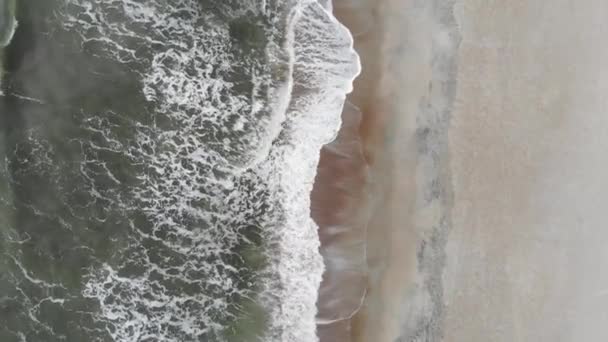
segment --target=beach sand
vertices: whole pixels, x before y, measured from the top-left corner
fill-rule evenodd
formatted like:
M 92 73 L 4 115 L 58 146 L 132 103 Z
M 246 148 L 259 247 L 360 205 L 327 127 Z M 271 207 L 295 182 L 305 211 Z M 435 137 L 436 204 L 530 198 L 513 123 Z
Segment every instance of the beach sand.
M 362 112 L 358 138 L 356 134 L 357 111 L 348 106 L 344 114 L 347 140 L 358 142 L 339 158 L 327 149 L 323 152 L 313 200 L 313 214 L 320 224 L 322 251 L 328 267 L 319 299 L 320 319 L 319 334 L 322 341 L 468 341 L 608 341 L 608 234 L 602 213 L 608 200 L 608 114 L 608 57 L 608 47 L 604 42 L 608 28 L 608 4 L 597 0 L 544 2 L 536 1 L 486 1 L 334 0 L 335 15 L 355 34 L 355 47 L 361 55 L 363 70 L 348 101 Z M 344 192 L 332 191 L 329 184 L 342 183 Z M 332 324 L 324 324 L 334 318 L 347 318 Z M 365 293 L 363 305 L 357 301 Z
M 344 235 L 358 241 L 365 236 L 364 253 L 367 266 L 356 281 L 329 284 L 327 280 L 322 284 L 319 299 L 320 317 L 324 318 L 330 310 L 322 304 L 336 298 L 327 296 L 326 288 L 338 288 L 353 293 L 366 293 L 365 301 L 360 308 L 352 298 L 346 307 L 359 309 L 351 320 L 319 326 L 319 335 L 322 341 L 391 341 L 400 336 L 406 338 L 422 334 L 434 337 L 438 331 L 441 314 L 440 274 L 446 227 L 447 198 L 450 198 L 446 172 L 448 159 L 442 157 L 446 152 L 448 113 L 454 87 L 449 75 L 454 74 L 454 53 L 458 38 L 449 3 L 444 1 L 430 2 L 386 0 L 382 1 L 334 1 L 335 14 L 355 35 L 355 47 L 361 56 L 363 68 L 348 102 L 360 109 L 362 115 L 359 133 L 363 161 L 367 168 L 366 177 L 349 184 L 364 189 L 361 193 L 349 197 L 351 210 L 359 214 L 354 224 L 346 224 Z M 344 177 L 343 172 L 331 181 L 331 176 L 320 172 L 313 195 L 313 216 L 320 225 L 322 249 L 327 265 L 333 264 L 325 251 L 332 248 L 336 242 L 327 238 L 327 225 L 315 214 L 314 203 L 339 203 L 329 191 L 325 196 L 319 195 L 327 185 Z M 328 151 L 323 151 L 319 170 L 331 169 L 332 160 Z M 325 278 L 335 278 L 336 270 L 329 266 Z M 347 110 L 344 116 L 345 123 L 351 120 Z M 340 208 L 325 207 L 329 213 Z
M 608 341 L 608 232 L 605 213 L 608 200 L 608 52 L 608 3 L 604 1 L 500 1 L 490 4 L 486 1 L 466 0 L 456 5 L 456 16 L 462 32 L 462 42 L 459 49 L 458 88 L 449 132 L 452 182 L 454 192 L 453 223 L 446 252 L 445 285 L 446 318 L 444 329 L 445 341 Z

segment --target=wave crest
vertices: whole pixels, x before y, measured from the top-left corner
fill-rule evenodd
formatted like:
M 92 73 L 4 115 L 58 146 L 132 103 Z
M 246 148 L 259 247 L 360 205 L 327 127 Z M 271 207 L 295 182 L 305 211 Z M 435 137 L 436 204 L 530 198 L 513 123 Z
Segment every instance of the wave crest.
M 293 1 L 197 1 L 67 0 L 63 13 L 67 29 L 79 33 L 84 49 L 102 59 L 110 59 L 129 66 L 142 84 L 147 111 L 132 113 L 110 110 L 89 114 L 84 127 L 98 138 L 80 141 L 87 154 L 86 162 L 104 166 L 101 170 L 83 166 L 90 195 L 113 203 L 127 217 L 130 233 L 120 253 L 92 268 L 83 296 L 97 300 L 101 309 L 95 318 L 105 323 L 113 341 L 154 340 L 171 341 L 236 339 L 243 334 L 267 341 L 314 341 L 317 293 L 323 269 L 316 226 L 310 217 L 310 196 L 321 146 L 333 139 L 339 129 L 342 106 L 360 67 L 350 34 L 332 15 L 328 6 L 312 0 Z M 106 166 L 102 152 L 109 150 L 137 173 L 126 187 L 118 174 Z M 239 322 L 251 319 L 252 311 L 264 316 L 253 323 L 264 328 L 245 331 Z M 101 171 L 107 177 L 103 187 L 94 180 Z M 130 138 L 120 136 L 126 131 Z

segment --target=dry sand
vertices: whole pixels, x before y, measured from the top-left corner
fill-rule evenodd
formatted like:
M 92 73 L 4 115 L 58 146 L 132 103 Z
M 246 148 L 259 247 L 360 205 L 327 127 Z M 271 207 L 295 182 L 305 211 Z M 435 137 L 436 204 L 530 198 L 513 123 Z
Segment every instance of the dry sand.
M 362 56 L 363 71 L 349 100 L 362 111 L 359 146 L 365 158 L 349 157 L 350 165 L 341 169 L 344 172 L 329 171 L 337 161 L 326 151 L 320 168 L 325 169 L 325 185 L 341 178 L 351 180 L 341 184 L 350 189 L 342 202 L 331 190 L 316 198 L 326 217 L 347 212 L 332 223 L 321 225 L 324 254 L 331 265 L 328 249 L 351 261 L 346 269 L 357 271 L 345 274 L 340 267 L 328 267 L 336 275 L 323 282 L 329 290 L 320 297 L 320 308 L 328 298 L 341 298 L 320 310 L 327 317 L 346 317 L 345 313 L 356 312 L 352 318 L 318 326 L 321 341 L 608 341 L 608 229 L 603 214 L 608 203 L 608 2 L 598 0 L 506 1 L 334 0 L 335 13 L 356 34 L 355 46 Z M 327 227 L 341 226 L 340 235 L 327 234 Z M 363 292 L 367 294 L 360 310 L 356 298 Z M 351 140 L 356 135 L 352 125 L 348 124 Z M 336 252 L 347 245 L 350 255 Z
M 454 193 L 453 226 L 447 247 L 445 278 L 447 312 L 444 330 L 445 341 L 608 341 L 608 227 L 606 223 L 608 200 L 608 46 L 608 1 L 494 1 L 469 0 L 460 2 L 455 9 L 463 37 L 459 52 L 458 89 L 449 133 L 452 177 Z

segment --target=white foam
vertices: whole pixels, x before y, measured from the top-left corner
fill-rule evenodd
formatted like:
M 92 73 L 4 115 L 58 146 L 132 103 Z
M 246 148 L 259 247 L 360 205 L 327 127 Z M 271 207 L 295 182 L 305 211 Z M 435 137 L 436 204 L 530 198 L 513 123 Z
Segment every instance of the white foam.
M 0 27 L 5 31 L 0 31 L 0 49 L 9 45 L 15 33 L 18 26 L 18 23 L 14 16 L 13 11 L 11 7 L 14 7 L 14 4 L 11 5 L 10 1 L 3 1 L 1 6 L 3 7 L 0 11 L 0 18 L 3 20 L 7 20 L 7 22 L 2 22 L 3 26 L 4 27 Z
M 272 321 L 275 327 L 269 339 L 275 341 L 317 341 L 315 332 L 316 300 L 323 270 L 323 261 L 318 251 L 319 243 L 316 224 L 310 218 L 310 197 L 321 147 L 335 138 L 341 123 L 340 117 L 346 94 L 352 90 L 352 82 L 361 69 L 358 57 L 353 48 L 352 37 L 327 9 L 315 1 L 302 1 L 294 9 L 291 37 L 293 44 L 291 50 L 293 66 L 293 91 L 287 115 L 286 129 L 291 133 L 287 139 L 276 146 L 265 171 L 274 178 L 273 183 L 285 202 L 287 221 L 272 236 L 279 241 L 279 253 L 271 256 L 280 275 L 278 283 L 270 287 L 270 291 L 280 290 L 279 300 L 283 301 L 272 313 Z
M 219 338 L 226 327 L 217 318 L 230 319 L 231 296 L 254 297 L 268 309 L 270 328 L 262 340 L 282 342 L 316 341 L 316 301 L 323 268 L 316 225 L 310 217 L 310 197 L 321 146 L 334 138 L 340 126 L 340 116 L 345 99 L 360 68 L 350 34 L 332 15 L 330 7 L 313 0 L 274 2 L 243 2 L 243 9 L 229 14 L 236 18 L 253 13 L 263 13 L 277 20 L 278 29 L 269 32 L 266 64 L 232 55 L 228 23 L 198 9 L 197 0 L 178 0 L 170 2 L 119 0 L 67 0 L 79 10 L 66 14 L 68 28 L 80 33 L 85 43 L 101 43 L 104 49 L 101 54 L 136 68 L 141 77 L 146 98 L 156 109 L 150 116 L 166 116 L 171 128 L 132 122 L 138 134 L 132 143 L 121 142 L 107 126 L 109 122 L 103 118 L 90 120 L 87 128 L 103 137 L 103 143 L 82 142 L 94 150 L 110 149 L 126 156 L 145 171 L 138 175 L 141 186 L 135 187 L 122 205 L 127 212 L 143 212 L 151 224 L 151 228 L 132 221 L 133 242 L 124 252 L 92 272 L 83 295 L 98 299 L 101 311 L 97 318 L 109 324 L 108 330 L 115 341 L 145 340 L 176 341 Z M 259 275 L 264 281 L 261 294 L 235 287 L 242 272 L 226 261 L 234 247 L 242 243 L 247 225 L 261 226 L 270 265 Z M 252 94 L 237 94 L 230 78 L 235 69 L 248 70 L 253 86 Z M 288 75 L 281 83 L 273 79 L 268 65 L 279 65 L 286 62 Z M 173 283 L 188 284 L 201 291 L 191 293 L 177 293 L 169 287 Z M 145 46 L 159 46 L 152 56 L 142 56 L 133 41 Z M 123 276 L 121 270 L 135 266 L 141 271 L 136 275 Z M 288 13 L 272 13 L 283 6 L 290 8 Z M 115 20 L 117 9 L 128 23 Z M 102 196 L 91 179 L 91 191 Z M 117 116 L 122 114 L 109 112 L 96 115 Z M 177 11 L 185 15 L 178 19 L 173 15 Z M 105 167 L 110 179 L 118 179 Z M 153 245 L 155 250 L 146 250 L 145 245 Z M 215 25 L 200 25 L 201 20 Z

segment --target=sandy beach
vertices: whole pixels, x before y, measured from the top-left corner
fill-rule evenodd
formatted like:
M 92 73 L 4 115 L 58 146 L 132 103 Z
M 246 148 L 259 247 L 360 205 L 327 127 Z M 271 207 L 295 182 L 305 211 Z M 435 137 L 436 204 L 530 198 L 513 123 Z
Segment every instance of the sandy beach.
M 441 309 L 440 276 L 443 248 L 447 224 L 445 213 L 450 190 L 445 176 L 447 158 L 442 158 L 446 151 L 447 116 L 453 90 L 449 74 L 453 73 L 455 43 L 458 39 L 448 4 L 420 4 L 415 2 L 391 1 L 370 2 L 336 1 L 334 5 L 337 17 L 355 34 L 355 47 L 361 56 L 364 71 L 355 82 L 354 92 L 349 96 L 349 102 L 361 110 L 362 116 L 359 132 L 365 161 L 368 167 L 367 178 L 359 183 L 365 194 L 354 206 L 364 214 L 366 229 L 365 257 L 367 262 L 365 300 L 352 319 L 332 325 L 322 325 L 318 331 L 322 341 L 391 341 L 400 336 L 413 336 L 423 333 L 433 336 L 438 332 Z M 320 223 L 323 248 L 330 248 L 331 242 L 324 238 L 324 225 Z M 329 158 L 322 158 L 320 170 L 328 168 Z M 324 188 L 322 180 L 318 178 L 317 187 Z M 350 288 L 352 283 L 341 283 L 342 287 Z M 323 303 L 323 285 L 319 302 Z
M 608 231 L 605 223 L 608 183 L 606 176 L 608 136 L 608 73 L 606 68 L 608 48 L 604 41 L 608 30 L 608 3 L 600 1 L 553 1 L 550 5 L 536 1 L 497 2 L 490 6 L 486 2 L 469 0 L 458 4 L 455 11 L 463 36 L 459 52 L 458 88 L 449 134 L 452 178 L 454 191 L 453 224 L 446 252 L 445 285 L 446 317 L 444 329 L 444 341 L 608 341 L 608 271 Z
M 323 151 L 313 202 L 313 215 L 320 223 L 323 253 L 328 269 L 319 298 L 320 317 L 319 334 L 322 341 L 599 341 L 608 339 L 607 294 L 608 230 L 603 228 L 602 204 L 606 202 L 608 153 L 607 74 L 605 66 L 608 49 L 602 42 L 608 29 L 608 4 L 591 0 L 575 3 L 563 0 L 547 4 L 536 1 L 404 1 L 392 0 L 370 1 L 334 0 L 335 15 L 353 32 L 363 67 L 343 117 L 346 123 L 341 147 L 354 142 L 349 148 Z M 340 183 L 345 191 L 339 194 L 326 185 Z M 362 305 L 355 299 L 366 294 Z

